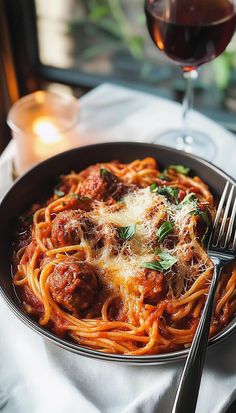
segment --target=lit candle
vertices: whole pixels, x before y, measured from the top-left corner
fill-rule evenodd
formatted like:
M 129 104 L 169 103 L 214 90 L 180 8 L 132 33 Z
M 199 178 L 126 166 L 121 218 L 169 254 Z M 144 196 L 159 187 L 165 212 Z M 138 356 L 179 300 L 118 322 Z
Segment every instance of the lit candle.
M 56 153 L 65 149 L 65 140 L 63 139 L 63 135 L 59 133 L 58 129 L 55 123 L 47 117 L 42 117 L 35 120 L 32 126 L 32 130 L 34 137 L 32 144 L 38 161 L 43 160 L 51 156 Z
M 12 130 L 15 144 L 15 162 L 16 172 L 20 174 L 26 171 L 29 167 L 46 159 L 58 153 L 76 146 L 76 141 L 72 135 L 68 133 L 76 125 L 78 118 L 78 100 L 71 96 L 65 96 L 50 92 L 38 91 L 21 99 L 13 105 L 9 113 L 8 119 L 8 123 Z

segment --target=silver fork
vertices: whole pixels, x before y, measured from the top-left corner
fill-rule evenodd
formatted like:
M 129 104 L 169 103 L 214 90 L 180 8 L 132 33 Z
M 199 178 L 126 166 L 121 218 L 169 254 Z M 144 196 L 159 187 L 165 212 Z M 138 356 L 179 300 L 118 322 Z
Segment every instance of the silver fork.
M 231 262 L 236 259 L 236 186 L 227 181 L 220 201 L 211 234 L 209 238 L 207 249 L 209 255 L 214 265 L 214 272 L 209 293 L 192 343 L 179 384 L 172 411 L 172 413 L 194 413 L 196 408 L 203 367 L 205 358 L 209 335 L 211 318 L 212 314 L 215 295 L 222 269 L 226 264 Z

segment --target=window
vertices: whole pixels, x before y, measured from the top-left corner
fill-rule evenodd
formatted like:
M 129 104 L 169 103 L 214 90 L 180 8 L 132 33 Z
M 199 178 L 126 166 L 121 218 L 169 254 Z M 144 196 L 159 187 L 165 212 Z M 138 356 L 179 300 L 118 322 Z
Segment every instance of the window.
M 166 59 L 153 44 L 147 32 L 143 8 L 143 0 L 17 0 L 3 0 L 0 7 L 6 9 L 6 22 L 8 27 L 14 65 L 20 95 L 28 93 L 40 87 L 51 87 L 54 82 L 73 87 L 72 92 L 78 96 L 105 81 L 110 81 L 149 92 L 178 101 L 182 101 L 185 86 L 180 69 Z M 196 85 L 195 96 L 195 107 L 230 129 L 236 132 L 236 38 L 234 38 L 225 53 L 213 62 L 202 67 L 199 71 L 200 75 Z
M 49 0 L 36 0 L 36 7 L 40 61 L 49 68 L 64 69 L 64 74 L 60 72 L 68 81 L 69 74 L 65 75 L 65 69 L 70 71 L 71 82 L 75 84 L 81 81 L 87 86 L 94 86 L 104 81 L 111 81 L 134 87 L 169 98 L 181 101 L 185 86 L 179 68 L 167 61 L 152 43 L 147 32 L 143 7 L 144 0 Z M 196 85 L 195 106 L 200 110 L 236 130 L 236 124 L 233 119 L 236 108 L 236 75 L 235 68 L 236 46 L 236 38 L 234 38 L 226 52 L 216 60 L 200 68 L 200 76 Z

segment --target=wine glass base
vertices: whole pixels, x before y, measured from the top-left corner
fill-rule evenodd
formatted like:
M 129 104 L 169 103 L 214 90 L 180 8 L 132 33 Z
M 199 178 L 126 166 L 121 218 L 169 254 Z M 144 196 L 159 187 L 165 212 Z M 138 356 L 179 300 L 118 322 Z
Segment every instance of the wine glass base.
M 207 135 L 201 132 L 197 131 L 191 131 L 191 136 L 184 136 L 183 131 L 179 130 L 172 130 L 163 133 L 154 139 L 153 142 L 162 145 L 167 146 L 181 150 L 191 154 L 197 155 L 207 160 L 213 160 L 216 154 L 216 146 L 212 139 Z

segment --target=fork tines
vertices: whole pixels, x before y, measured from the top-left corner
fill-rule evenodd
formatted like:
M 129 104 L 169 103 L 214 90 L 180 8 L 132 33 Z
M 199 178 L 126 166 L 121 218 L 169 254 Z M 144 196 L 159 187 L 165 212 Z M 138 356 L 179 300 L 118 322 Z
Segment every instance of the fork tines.
M 213 248 L 227 249 L 235 252 L 236 246 L 236 185 L 227 181 L 222 195 L 218 207 L 217 212 L 213 226 L 212 233 L 209 242 Z

